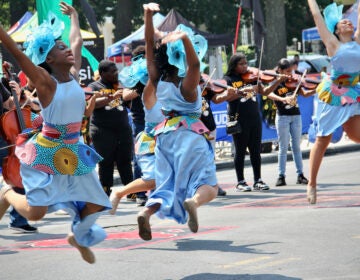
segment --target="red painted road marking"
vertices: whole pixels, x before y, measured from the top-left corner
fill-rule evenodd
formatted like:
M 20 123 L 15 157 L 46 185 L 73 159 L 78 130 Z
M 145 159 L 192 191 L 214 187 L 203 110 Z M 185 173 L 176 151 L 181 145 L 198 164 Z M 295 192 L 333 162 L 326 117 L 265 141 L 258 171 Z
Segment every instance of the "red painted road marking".
M 92 249 L 97 251 L 102 250 L 127 250 L 170 241 L 195 237 L 206 234 L 233 229 L 235 227 L 206 227 L 200 228 L 199 232 L 195 234 L 190 232 L 187 227 L 154 227 L 152 235 L 153 239 L 150 241 L 144 241 L 138 237 L 137 229 L 125 232 L 113 232 L 108 232 L 108 237 L 102 242 Z M 0 247 L 0 254 L 12 251 L 45 250 L 67 250 L 74 249 L 67 242 L 65 236 L 64 238 L 50 239 L 43 239 L 21 242 L 16 243 L 5 247 Z
M 256 207 L 270 208 L 281 207 L 293 208 L 300 207 L 309 207 L 305 194 L 299 194 L 297 195 L 292 195 L 284 196 L 276 198 L 263 199 L 259 201 L 247 203 L 239 203 L 222 207 L 224 208 L 233 208 Z M 311 205 L 311 207 L 318 208 L 328 208 L 351 207 L 360 207 L 360 193 L 356 192 L 346 193 L 322 192 L 318 192 L 317 204 Z

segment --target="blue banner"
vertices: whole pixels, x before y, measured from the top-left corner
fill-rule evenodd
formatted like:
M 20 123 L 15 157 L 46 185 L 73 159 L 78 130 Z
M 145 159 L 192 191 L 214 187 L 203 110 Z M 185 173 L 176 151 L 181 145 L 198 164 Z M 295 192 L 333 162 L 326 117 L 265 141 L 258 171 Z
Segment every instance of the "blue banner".
M 232 136 L 226 134 L 227 108 L 227 101 L 219 104 L 215 104 L 211 102 L 211 107 L 217 127 L 216 132 L 216 141 L 225 141 L 232 142 Z M 298 96 L 298 102 L 300 109 L 302 120 L 302 133 L 307 135 L 311 122 L 312 124 L 313 102 L 313 96 L 308 97 Z M 262 129 L 262 142 L 268 142 L 277 141 L 277 133 L 275 127 L 270 125 L 263 121 Z

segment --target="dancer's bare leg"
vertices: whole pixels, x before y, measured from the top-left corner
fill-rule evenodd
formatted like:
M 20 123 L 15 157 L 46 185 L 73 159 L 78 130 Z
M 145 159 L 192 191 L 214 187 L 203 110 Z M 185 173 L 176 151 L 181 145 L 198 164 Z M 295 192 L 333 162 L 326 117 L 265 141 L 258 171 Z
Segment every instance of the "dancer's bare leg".
M 111 214 L 115 214 L 116 211 L 121 198 L 128 194 L 142 192 L 154 189 L 155 187 L 155 180 L 144 180 L 141 178 L 139 178 L 120 188 L 117 190 L 112 189 L 110 196 L 110 200 L 112 204 L 112 209 L 108 212 Z
M 310 204 L 315 204 L 316 202 L 316 195 L 317 177 L 322 160 L 324 156 L 326 150 L 330 142 L 332 135 L 327 136 L 317 137 L 315 143 L 310 152 L 309 163 L 310 174 L 307 189 L 307 198 Z
M 48 208 L 47 206 L 30 206 L 27 201 L 25 195 L 19 194 L 14 191 L 11 189 L 4 194 L 4 199 L 18 211 L 20 215 L 31 221 L 37 221 L 43 218 L 47 212 Z
M 356 143 L 360 143 L 360 115 L 356 115 L 356 116 L 350 118 L 343 126 L 344 130 L 349 138 L 350 139 Z
M 150 217 L 159 209 L 161 205 L 157 203 L 153 205 L 145 207 L 138 215 L 137 220 L 138 221 L 139 235 L 143 240 L 151 240 L 152 238 L 150 223 Z
M 218 190 L 218 186 L 214 187 L 207 185 L 203 185 L 198 188 L 198 189 L 193 197 L 184 201 L 184 207 L 186 211 L 187 211 L 189 215 L 188 224 L 190 230 L 195 233 L 198 231 L 198 227 L 197 208 L 204 204 L 209 202 L 214 199 L 217 195 Z
M 83 218 L 91 214 L 99 212 L 103 209 L 104 209 L 104 206 L 99 205 L 87 202 L 85 206 L 81 212 L 81 218 Z

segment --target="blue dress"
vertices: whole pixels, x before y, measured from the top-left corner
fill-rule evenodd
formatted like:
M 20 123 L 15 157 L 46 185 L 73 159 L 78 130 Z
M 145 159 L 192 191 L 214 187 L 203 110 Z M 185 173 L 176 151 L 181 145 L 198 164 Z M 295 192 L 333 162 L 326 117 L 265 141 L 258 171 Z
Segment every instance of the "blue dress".
M 217 181 L 213 150 L 210 143 L 205 136 L 209 131 L 200 120 L 202 100 L 200 88 L 198 88 L 198 96 L 197 101 L 193 103 L 187 102 L 181 94 L 180 87 L 176 87 L 173 83 L 159 81 L 156 92 L 158 100 L 162 105 L 162 110 L 166 117 L 164 121 L 155 128 L 156 141 L 155 152 L 155 174 L 156 188 L 149 197 L 146 207 L 159 203 L 161 204 L 159 211 L 156 212 L 160 218 L 168 218 L 173 219 L 182 224 L 186 223 L 188 217 L 183 205 L 184 200 L 192 197 L 200 186 L 204 185 L 217 186 Z
M 34 135 L 16 148 L 16 154 L 19 158 L 21 163 L 20 172 L 29 205 L 34 206 L 48 206 L 48 212 L 66 208 L 73 219 L 72 228 L 76 241 L 82 246 L 91 246 L 105 239 L 106 235 L 105 231 L 94 223 L 101 213 L 94 213 L 81 220 L 80 213 L 87 202 L 103 206 L 105 211 L 111 208 L 111 204 L 100 183 L 95 168 L 96 164 L 100 159 L 95 151 L 85 145 L 80 135 L 80 127 L 85 108 L 85 98 L 83 90 L 73 78 L 70 82 L 57 83 L 56 92 L 52 101 L 47 107 L 42 109 L 43 124 L 42 131 Z M 37 164 L 32 165 L 33 161 Z
M 161 104 L 157 101 L 152 108 L 147 110 L 144 105 L 145 119 L 145 129 L 137 135 L 135 143 L 135 153 L 136 159 L 140 167 L 142 175 L 141 178 L 144 180 L 155 180 L 155 139 L 154 130 L 155 126 L 162 122 L 165 118 L 161 110 Z
M 359 75 L 360 71 L 360 46 L 355 40 L 347 43 L 341 44 L 337 52 L 331 59 L 331 71 L 330 75 L 322 73 L 322 81 L 319 85 L 316 90 L 318 94 L 315 98 L 313 121 L 309 131 L 309 139 L 314 139 L 318 136 L 327 136 L 336 132 L 338 138 L 331 141 L 335 142 L 341 139 L 342 130 L 341 126 L 351 117 L 360 114 L 360 107 L 359 103 L 360 93 Z

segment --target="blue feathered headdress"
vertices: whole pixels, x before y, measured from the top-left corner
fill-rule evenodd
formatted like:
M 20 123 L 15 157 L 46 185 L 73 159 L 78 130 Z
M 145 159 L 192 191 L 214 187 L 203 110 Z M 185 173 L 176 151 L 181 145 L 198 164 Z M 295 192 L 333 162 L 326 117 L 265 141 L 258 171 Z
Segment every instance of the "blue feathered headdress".
M 139 82 L 140 82 L 144 85 L 147 83 L 148 79 L 148 75 L 146 61 L 147 60 L 141 55 L 133 58 L 132 57 L 132 61 L 131 65 L 125 67 L 120 71 L 119 76 L 119 80 L 121 84 L 127 88 L 132 88 Z
M 55 41 L 61 37 L 63 31 L 65 26 L 63 22 L 58 19 L 54 13 L 49 12 L 48 16 L 48 20 L 46 20 L 40 25 L 31 31 L 31 32 L 27 37 L 24 46 L 26 49 L 25 54 L 31 59 L 34 64 L 38 65 L 45 62 L 47 56 L 50 51 L 55 45 Z
M 334 33 L 336 25 L 342 18 L 342 15 L 343 5 L 336 6 L 338 5 L 336 3 L 332 3 L 325 8 L 323 12 L 326 26 L 331 33 Z
M 186 58 L 185 49 L 181 40 L 177 40 L 179 41 L 171 42 L 167 43 L 167 54 L 169 59 L 169 63 L 174 66 L 175 66 L 179 69 L 178 76 L 180 77 L 184 77 L 186 73 Z M 202 61 L 207 51 L 208 45 L 207 40 L 203 36 L 198 34 L 194 34 L 192 29 L 180 23 L 174 31 L 182 31 L 186 33 L 192 43 L 195 50 L 201 63 L 201 71 L 203 71 L 206 66 Z

